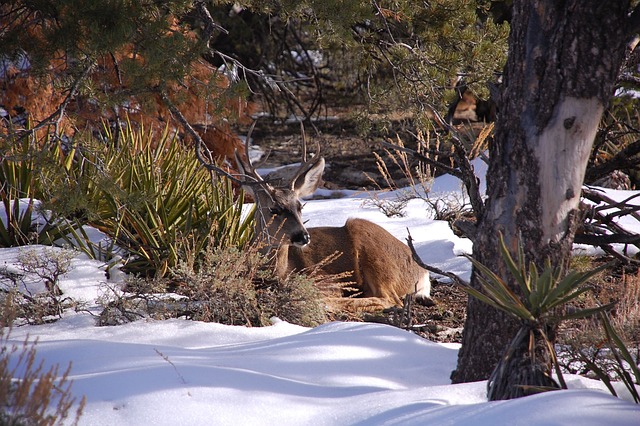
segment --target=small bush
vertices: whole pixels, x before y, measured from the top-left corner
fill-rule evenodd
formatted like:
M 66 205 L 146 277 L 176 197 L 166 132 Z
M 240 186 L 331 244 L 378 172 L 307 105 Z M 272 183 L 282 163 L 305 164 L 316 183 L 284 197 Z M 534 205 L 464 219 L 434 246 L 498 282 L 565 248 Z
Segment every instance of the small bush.
M 305 275 L 294 273 L 279 281 L 273 274 L 266 258 L 254 247 L 242 251 L 235 248 L 217 249 L 209 250 L 201 265 L 194 266 L 184 263 L 176 270 L 175 280 L 179 283 L 176 289 L 177 293 L 188 297 L 192 301 L 193 319 L 218 322 L 229 324 L 258 326 L 270 324 L 270 318 L 274 316 L 300 325 L 314 326 L 326 321 L 322 294 L 314 285 L 314 280 Z
M 102 303 L 104 308 L 99 321 L 99 325 L 113 325 L 148 317 L 159 319 L 174 317 L 183 317 L 195 320 L 235 325 L 256 326 L 269 325 L 273 316 L 287 321 L 305 326 L 315 326 L 327 321 L 322 281 L 327 277 L 293 273 L 281 280 L 274 277 L 267 260 L 253 247 L 243 250 L 234 247 L 212 248 L 207 251 L 202 259 L 187 255 L 172 272 L 173 276 L 165 279 L 137 278 L 129 279 L 124 292 L 111 288 Z
M 262 310 L 271 317 L 275 316 L 287 322 L 309 327 L 314 327 L 323 323 L 327 322 L 329 308 L 326 298 L 330 293 L 329 288 L 323 288 L 323 277 L 311 274 L 299 273 L 293 273 L 281 280 L 267 280 L 263 286 L 258 291 L 258 303 Z M 330 277 L 327 281 L 335 284 Z
M 190 301 L 190 317 L 196 320 L 236 325 L 260 326 L 266 324 L 269 318 L 262 313 L 258 305 L 258 300 L 255 286 L 253 281 L 261 274 L 260 269 L 263 264 L 263 259 L 256 250 L 241 251 L 235 248 L 222 249 L 214 248 L 207 252 L 201 265 L 195 267 L 186 263 L 179 264 L 175 271 L 176 293 L 186 296 Z
M 72 383 L 69 379 L 71 364 L 62 374 L 58 364 L 45 371 L 43 363 L 37 364 L 35 344 L 30 344 L 26 341 L 20 346 L 13 344 L 9 344 L 9 333 L 3 327 L 0 331 L 0 395 L 0 425 L 35 425 L 42 426 L 72 424 L 76 425 L 81 417 L 85 402 L 84 397 L 80 402 L 74 417 L 71 409 L 76 401 L 71 392 Z
M 31 324 L 41 324 L 54 321 L 61 316 L 65 308 L 73 306 L 74 300 L 64 297 L 59 285 L 59 279 L 69 271 L 71 259 L 75 254 L 71 251 L 50 248 L 42 250 L 30 249 L 21 251 L 18 257 L 18 263 L 15 268 L 4 267 L 0 268 L 0 319 L 4 324 L 11 325 L 18 320 Z

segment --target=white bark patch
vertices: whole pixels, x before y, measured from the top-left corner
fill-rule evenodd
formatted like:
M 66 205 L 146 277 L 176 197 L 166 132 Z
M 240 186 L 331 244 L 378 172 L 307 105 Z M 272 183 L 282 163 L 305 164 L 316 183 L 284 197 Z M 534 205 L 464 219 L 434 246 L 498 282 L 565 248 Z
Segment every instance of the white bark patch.
M 579 98 L 567 97 L 556 106 L 554 117 L 538 138 L 538 143 L 533 145 L 535 154 L 540 162 L 541 205 L 543 238 L 546 243 L 558 241 L 566 233 L 568 215 L 571 210 L 577 208 L 586 167 L 603 109 L 602 105 L 597 98 Z

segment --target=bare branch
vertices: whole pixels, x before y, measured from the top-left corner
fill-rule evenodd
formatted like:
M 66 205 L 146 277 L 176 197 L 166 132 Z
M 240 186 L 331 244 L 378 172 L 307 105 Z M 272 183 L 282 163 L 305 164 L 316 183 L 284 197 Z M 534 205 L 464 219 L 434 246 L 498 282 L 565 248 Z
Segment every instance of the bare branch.
M 181 112 L 169 98 L 165 91 L 160 91 L 161 98 L 169 110 L 180 123 L 187 132 L 195 141 L 195 148 L 196 156 L 200 163 L 211 172 L 220 175 L 224 176 L 236 183 L 241 185 L 247 183 L 216 165 L 211 153 L 200 136 L 191 125 Z
M 448 277 L 457 285 L 469 287 L 470 284 L 455 274 L 441 270 L 438 268 L 425 264 L 422 260 L 417 253 L 413 244 L 413 239 L 408 229 L 407 230 L 408 234 L 407 241 L 409 248 L 411 249 L 412 257 L 417 264 L 424 269 L 437 274 Z
M 455 150 L 454 150 L 456 161 L 462 175 L 462 180 L 467 190 L 473 210 L 477 218 L 482 217 L 484 210 L 484 202 L 480 190 L 479 181 L 469 160 L 467 151 L 456 129 L 446 122 L 433 107 L 432 111 L 435 121 L 445 129 L 451 136 L 452 143 L 454 144 Z
M 640 210 L 640 206 L 636 205 L 629 205 L 628 203 L 636 198 L 640 197 L 640 194 L 634 194 L 619 202 L 616 201 L 605 195 L 604 192 L 585 186 L 582 190 L 583 197 L 597 204 L 606 203 L 602 206 L 595 207 L 594 209 L 599 212 L 606 210 L 615 209 L 624 210 L 626 215 L 627 213 L 640 222 L 640 216 L 636 212 Z M 606 215 L 603 214 L 603 218 L 610 219 L 620 215 L 617 211 Z
M 215 22 L 206 6 L 205 1 L 199 0 L 194 3 L 194 7 L 197 12 L 199 16 L 204 22 L 205 26 L 202 36 L 205 40 L 207 44 L 207 47 L 209 47 L 209 42 L 211 37 L 216 30 L 221 32 L 225 34 L 229 34 L 228 30 L 227 30 L 216 22 Z
M 640 235 L 626 230 L 614 220 L 618 217 L 629 215 L 640 222 L 640 216 L 637 212 L 640 206 L 627 204 L 638 197 L 638 194 L 634 194 L 619 202 L 612 199 L 599 190 L 584 186 L 582 190 L 583 197 L 595 203 L 595 207 L 585 208 L 585 222 L 582 226 L 582 232 L 576 234 L 574 242 L 601 248 L 606 253 L 622 260 L 626 263 L 640 263 L 640 262 L 614 250 L 610 245 L 615 243 L 635 246 L 640 249 Z M 609 210 L 613 212 L 605 213 Z

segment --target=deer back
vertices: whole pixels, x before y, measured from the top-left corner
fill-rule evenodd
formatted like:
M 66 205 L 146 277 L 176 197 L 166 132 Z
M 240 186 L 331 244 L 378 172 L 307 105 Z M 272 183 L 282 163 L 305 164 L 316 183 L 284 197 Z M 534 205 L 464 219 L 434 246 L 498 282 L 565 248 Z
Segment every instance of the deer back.
M 361 298 L 371 298 L 380 299 L 378 304 L 385 308 L 395 305 L 401 305 L 405 295 L 415 293 L 420 297 L 429 298 L 430 292 L 429 274 L 413 260 L 411 251 L 408 247 L 379 225 L 363 219 L 349 219 L 343 227 L 320 227 L 308 229 L 311 239 L 310 244 L 304 247 L 290 247 L 288 253 L 288 271 L 312 267 L 336 252 L 342 253 L 336 260 L 323 266 L 322 271 L 331 274 L 339 274 L 349 271 L 353 272 L 352 277 L 345 279 L 354 281 L 357 285 Z

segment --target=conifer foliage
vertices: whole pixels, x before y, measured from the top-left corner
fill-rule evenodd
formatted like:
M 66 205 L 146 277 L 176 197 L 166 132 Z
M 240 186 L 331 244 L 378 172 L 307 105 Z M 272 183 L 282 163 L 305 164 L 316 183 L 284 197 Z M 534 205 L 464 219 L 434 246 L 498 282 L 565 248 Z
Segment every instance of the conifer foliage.
M 157 2 L 143 2 L 119 0 L 92 2 L 73 0 L 31 2 L 22 0 L 10 0 L 0 5 L 0 60 L 0 98 L 5 117 L 11 119 L 11 125 L 23 128 L 28 126 L 45 127 L 57 133 L 73 134 L 74 128 L 95 127 L 102 119 L 118 122 L 127 118 L 135 122 L 144 120 L 163 128 L 171 116 L 160 99 L 164 93 L 193 123 L 220 124 L 222 116 L 237 114 L 245 107 L 224 77 L 201 58 L 207 44 L 197 35 L 198 20 L 195 16 L 193 1 L 165 0 Z

